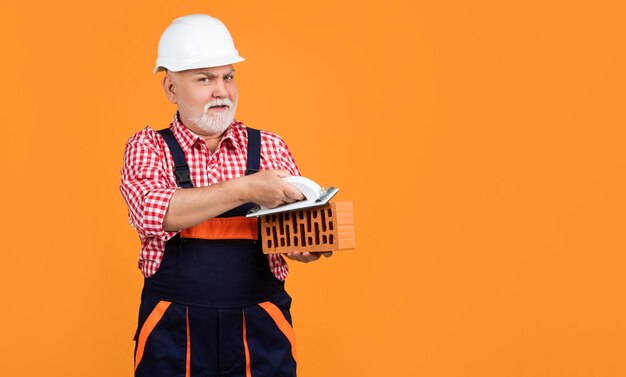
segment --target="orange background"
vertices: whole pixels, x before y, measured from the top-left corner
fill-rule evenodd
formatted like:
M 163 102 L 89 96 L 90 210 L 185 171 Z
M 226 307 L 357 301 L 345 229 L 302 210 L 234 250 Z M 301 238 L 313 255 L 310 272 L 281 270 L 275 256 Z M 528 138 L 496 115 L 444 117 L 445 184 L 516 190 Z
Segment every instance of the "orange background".
M 0 265 L 0 376 L 129 376 L 132 372 L 132 341 L 142 280 L 136 265 L 139 242 L 128 222 L 118 186 L 125 140 L 147 123 L 158 129 L 167 125 L 176 109 L 167 102 L 152 71 L 159 35 L 175 16 L 203 11 L 226 22 L 245 61 L 237 66 L 240 98 L 237 118 L 251 126 L 276 131 L 288 141 L 303 174 L 322 184 L 341 187 L 338 199 L 355 202 L 358 248 L 310 265 L 291 264 L 290 289 L 298 344 L 300 376 L 626 376 L 625 236 L 625 191 L 626 5 L 623 1 L 398 1 L 243 2 L 231 1 L 2 2 L 2 131 L 2 261 Z

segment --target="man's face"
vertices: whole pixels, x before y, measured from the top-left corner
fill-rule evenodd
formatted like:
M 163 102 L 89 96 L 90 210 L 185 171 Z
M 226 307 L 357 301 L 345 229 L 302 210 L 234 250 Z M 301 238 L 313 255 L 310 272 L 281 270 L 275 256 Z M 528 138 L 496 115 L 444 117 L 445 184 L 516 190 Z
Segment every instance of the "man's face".
M 238 93 L 234 77 L 234 70 L 232 65 L 216 67 L 195 69 L 178 72 L 167 72 L 163 80 L 163 85 L 169 100 L 173 103 L 177 103 L 181 120 L 183 124 L 198 134 L 207 135 L 218 135 L 224 132 L 233 121 L 238 99 Z

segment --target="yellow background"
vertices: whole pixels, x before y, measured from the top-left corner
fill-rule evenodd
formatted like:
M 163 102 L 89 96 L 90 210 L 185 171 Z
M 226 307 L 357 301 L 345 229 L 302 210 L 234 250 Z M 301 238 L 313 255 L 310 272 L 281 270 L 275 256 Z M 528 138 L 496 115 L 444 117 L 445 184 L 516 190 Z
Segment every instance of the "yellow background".
M 310 265 L 293 264 L 289 281 L 298 346 L 300 376 L 626 376 L 625 181 L 626 2 L 620 1 L 499 1 L 475 0 L 350 2 L 136 1 L 5 2 L 0 6 L 2 122 L 0 157 L 2 164 L 2 260 L 0 264 L 0 376 L 130 376 L 141 275 L 136 267 L 139 240 L 128 223 L 118 184 L 125 141 L 144 125 L 166 127 L 176 109 L 163 96 L 159 77 L 152 74 L 159 35 L 173 18 L 202 11 L 226 22 L 245 61 L 237 66 L 240 96 L 238 118 L 251 126 L 276 131 L 287 140 L 304 175 L 341 189 L 338 199 L 355 202 L 358 248 Z

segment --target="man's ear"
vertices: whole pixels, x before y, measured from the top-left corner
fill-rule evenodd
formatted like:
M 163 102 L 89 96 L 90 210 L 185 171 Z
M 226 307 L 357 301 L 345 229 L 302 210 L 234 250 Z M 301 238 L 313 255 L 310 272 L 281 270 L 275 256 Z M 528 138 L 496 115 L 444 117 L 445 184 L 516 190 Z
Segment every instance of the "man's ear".
M 176 90 L 176 84 L 173 78 L 167 73 L 163 77 L 162 81 L 162 85 L 165 92 L 166 96 L 170 102 L 174 104 L 177 103 Z

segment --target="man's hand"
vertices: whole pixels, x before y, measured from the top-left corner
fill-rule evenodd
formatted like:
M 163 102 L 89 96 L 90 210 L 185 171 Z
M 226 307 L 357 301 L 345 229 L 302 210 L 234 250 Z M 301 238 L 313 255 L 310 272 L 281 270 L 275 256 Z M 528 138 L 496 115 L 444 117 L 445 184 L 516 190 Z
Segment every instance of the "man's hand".
M 327 258 L 331 257 L 334 252 L 331 251 L 327 252 L 298 252 L 288 253 L 284 254 L 290 259 L 305 263 L 307 263 L 318 260 L 322 255 Z
M 282 178 L 291 175 L 285 170 L 268 170 L 244 177 L 247 187 L 246 191 L 248 200 L 267 208 L 273 208 L 283 204 L 292 203 L 304 199 L 303 195 L 298 189 L 282 180 Z

